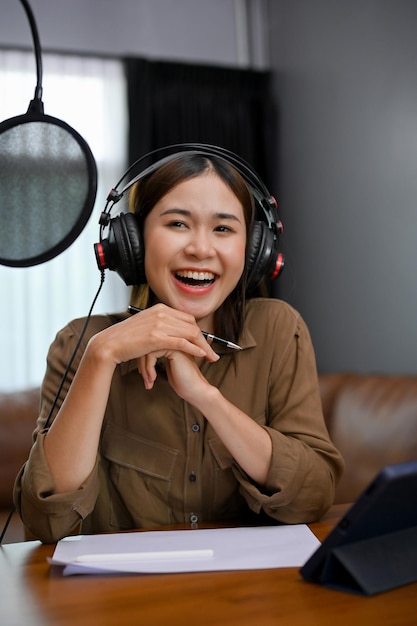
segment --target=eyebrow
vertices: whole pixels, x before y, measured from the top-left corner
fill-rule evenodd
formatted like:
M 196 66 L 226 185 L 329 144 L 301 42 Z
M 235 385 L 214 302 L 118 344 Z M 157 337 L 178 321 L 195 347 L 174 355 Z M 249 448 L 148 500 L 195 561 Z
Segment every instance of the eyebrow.
M 191 212 L 185 209 L 175 208 L 171 208 L 173 209 L 168 209 L 164 211 L 160 214 L 162 216 L 172 214 L 178 214 L 190 217 L 192 216 Z M 218 212 L 213 215 L 213 219 L 221 219 L 232 220 L 241 223 L 241 221 L 236 215 L 224 212 Z

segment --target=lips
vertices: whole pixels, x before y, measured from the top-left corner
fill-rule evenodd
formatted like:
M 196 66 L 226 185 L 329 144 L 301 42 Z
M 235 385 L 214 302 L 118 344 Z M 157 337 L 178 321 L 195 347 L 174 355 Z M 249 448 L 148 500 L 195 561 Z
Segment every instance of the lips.
M 186 285 L 198 287 L 203 287 L 208 286 L 214 282 L 217 276 L 214 273 L 205 271 L 201 272 L 193 270 L 181 270 L 174 273 L 177 280 Z

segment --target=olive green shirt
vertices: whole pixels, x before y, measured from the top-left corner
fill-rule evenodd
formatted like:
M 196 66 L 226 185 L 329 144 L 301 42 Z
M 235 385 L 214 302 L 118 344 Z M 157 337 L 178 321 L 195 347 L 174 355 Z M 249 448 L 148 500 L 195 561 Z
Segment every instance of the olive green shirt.
M 221 355 L 219 362 L 203 364 L 202 371 L 209 383 L 217 387 L 226 398 L 268 431 L 272 441 L 272 459 L 266 486 L 260 487 L 239 467 L 202 413 L 177 396 L 169 384 L 162 365 L 152 390 L 145 389 L 135 361 L 120 364 L 115 370 L 103 423 L 96 465 L 92 473 L 78 490 L 72 493 L 54 494 L 54 484 L 43 451 L 44 425 L 57 389 L 85 321 L 76 319 L 59 332 L 49 351 L 47 369 L 42 388 L 41 410 L 30 456 L 17 479 L 15 487 L 15 504 L 27 528 L 42 541 L 51 542 L 66 536 L 79 525 L 82 533 L 90 533 L 218 520 L 244 520 L 249 512 L 286 523 L 307 523 L 319 519 L 333 502 L 335 485 L 342 472 L 343 462 L 329 438 L 322 414 L 315 360 L 309 332 L 299 314 L 284 302 L 274 299 L 255 299 L 248 302 L 245 326 L 239 342 L 244 349 L 239 352 L 212 345 Z M 63 399 L 90 337 L 127 315 L 116 316 L 92 316 L 61 393 Z

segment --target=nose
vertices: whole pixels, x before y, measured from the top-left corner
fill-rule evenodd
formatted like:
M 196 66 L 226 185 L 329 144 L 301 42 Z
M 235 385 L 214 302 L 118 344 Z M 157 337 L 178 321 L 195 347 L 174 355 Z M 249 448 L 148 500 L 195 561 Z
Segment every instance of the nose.
M 194 229 L 190 232 L 190 236 L 184 250 L 187 255 L 197 258 L 209 258 L 215 254 L 211 233 L 204 228 L 200 228 L 198 229 Z

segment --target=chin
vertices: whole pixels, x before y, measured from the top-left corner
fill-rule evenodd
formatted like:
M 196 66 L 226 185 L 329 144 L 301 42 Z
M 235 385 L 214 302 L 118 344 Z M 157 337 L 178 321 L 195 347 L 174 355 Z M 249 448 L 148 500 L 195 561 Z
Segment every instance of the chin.
M 198 321 L 207 318 L 211 318 L 214 314 L 217 307 L 202 306 L 197 303 L 196 304 L 190 303 L 183 303 L 176 308 L 191 315 Z

